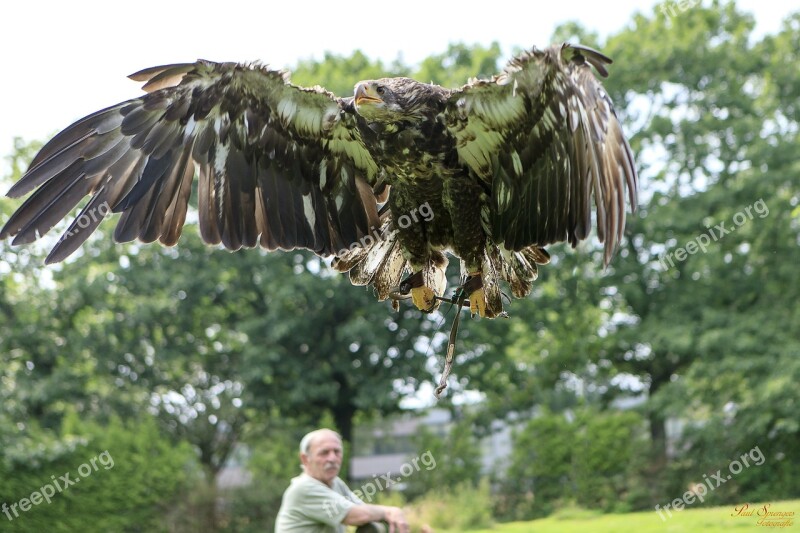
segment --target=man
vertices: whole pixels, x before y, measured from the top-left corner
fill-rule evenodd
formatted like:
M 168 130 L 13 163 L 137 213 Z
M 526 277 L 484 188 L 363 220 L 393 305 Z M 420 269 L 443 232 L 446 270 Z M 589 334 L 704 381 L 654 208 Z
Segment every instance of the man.
M 293 479 L 284 494 L 276 522 L 275 533 L 301 532 L 306 533 L 345 533 L 347 525 L 360 525 L 381 521 L 388 523 L 390 533 L 408 533 L 409 527 L 401 509 L 396 507 L 366 504 L 357 497 L 338 476 L 343 456 L 342 438 L 337 433 L 328 429 L 320 429 L 306 434 L 300 442 L 300 458 L 304 472 Z

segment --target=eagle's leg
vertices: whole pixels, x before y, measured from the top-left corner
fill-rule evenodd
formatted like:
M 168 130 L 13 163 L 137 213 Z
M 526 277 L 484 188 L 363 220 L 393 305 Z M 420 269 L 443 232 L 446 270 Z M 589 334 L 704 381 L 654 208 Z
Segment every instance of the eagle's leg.
M 452 248 L 461 259 L 461 273 L 466 279 L 460 289 L 469 301 L 471 313 L 484 317 L 493 317 L 494 315 L 488 307 L 483 282 L 483 265 L 486 243 L 486 221 L 489 214 L 487 204 L 489 192 L 478 181 L 462 176 L 444 181 L 443 201 L 450 215 L 452 230 Z
M 416 219 L 406 215 L 400 215 L 406 217 L 399 222 L 395 228 L 397 232 L 397 237 L 402 246 L 402 253 L 413 273 L 400 284 L 401 293 L 410 293 L 413 304 L 420 310 L 426 313 L 430 313 L 437 309 L 439 305 L 437 298 L 443 296 L 446 286 L 446 277 L 445 273 L 448 262 L 446 255 L 441 251 L 431 247 L 425 227 L 425 220 Z M 400 194 L 390 196 L 390 203 L 393 196 L 396 203 L 392 208 L 393 212 L 404 213 L 415 213 L 420 210 L 417 206 L 408 208 L 409 202 L 401 203 L 405 198 Z M 409 221 L 404 224 L 403 220 Z
M 410 293 L 413 304 L 423 312 L 430 313 L 439 307 L 437 296 L 443 296 L 446 284 L 446 278 L 445 274 L 448 261 L 446 256 L 438 251 L 431 251 L 427 262 L 420 264 L 413 261 L 411 265 L 413 273 L 400 283 L 400 293 Z
M 439 297 L 443 296 L 445 292 L 447 283 L 446 276 L 446 270 L 448 263 L 447 255 L 437 250 L 430 250 L 429 255 L 423 264 L 419 265 L 411 263 L 412 271 L 418 276 L 420 281 L 411 291 L 412 300 L 416 307 L 425 313 L 430 313 L 439 308 L 440 302 Z
M 435 309 L 436 303 L 436 295 L 432 289 L 424 284 L 423 270 L 419 269 L 402 281 L 400 285 L 400 293 L 405 294 L 410 293 L 413 304 L 420 310 L 424 312 L 429 313 Z
M 432 312 L 435 308 L 436 304 L 436 300 L 434 290 L 426 286 L 411 288 L 411 295 L 412 301 L 417 308 L 422 311 L 428 313 Z
M 462 287 L 465 292 L 470 303 L 470 313 L 479 315 L 482 318 L 487 316 L 487 306 L 485 292 L 483 286 L 482 272 L 479 270 L 469 273 Z

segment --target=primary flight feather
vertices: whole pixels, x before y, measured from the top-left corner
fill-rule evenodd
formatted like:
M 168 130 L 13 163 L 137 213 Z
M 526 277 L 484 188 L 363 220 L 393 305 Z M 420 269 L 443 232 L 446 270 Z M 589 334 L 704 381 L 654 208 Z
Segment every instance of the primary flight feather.
M 358 82 L 353 97 L 339 98 L 319 87 L 303 88 L 291 84 L 286 74 L 255 64 L 199 62 L 150 68 L 130 76 L 144 84 L 145 95 L 91 114 L 62 131 L 42 148 L 23 177 L 7 192 L 11 198 L 31 194 L 0 230 L 0 238 L 13 237 L 13 245 L 37 240 L 87 197 L 91 197 L 47 257 L 47 263 L 62 261 L 80 246 L 109 212 L 122 213 L 113 238 L 121 242 L 135 240 L 175 245 L 181 235 L 196 174 L 200 233 L 204 241 L 234 250 L 259 245 L 269 250 L 304 248 L 323 256 L 334 256 L 333 268 L 349 272 L 352 283 L 373 285 L 380 300 L 401 286 L 409 289 L 416 307 L 431 312 L 445 291 L 446 251 L 459 257 L 471 310 L 487 318 L 502 315 L 501 280 L 508 283 L 515 298 L 529 293 L 539 265 L 550 259 L 543 247 L 563 240 L 575 245 L 590 234 L 593 196 L 597 231 L 607 264 L 624 231 L 626 190 L 632 209 L 636 203 L 637 177 L 633 157 L 610 100 L 592 70 L 605 77 L 609 58 L 587 47 L 565 44 L 524 53 L 513 59 L 499 75 L 452 90 L 402 77 Z

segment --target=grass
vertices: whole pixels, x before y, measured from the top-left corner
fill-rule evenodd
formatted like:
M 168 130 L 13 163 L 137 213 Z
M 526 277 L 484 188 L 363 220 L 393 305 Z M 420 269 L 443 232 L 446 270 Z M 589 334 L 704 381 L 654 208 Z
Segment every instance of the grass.
M 498 524 L 492 529 L 476 530 L 471 533 L 570 533 L 574 532 L 613 533 L 635 532 L 640 533 L 678 533 L 689 532 L 720 533 L 755 531 L 800 531 L 800 499 L 789 501 L 765 502 L 750 505 L 749 510 L 755 510 L 752 516 L 734 516 L 734 505 L 673 511 L 671 518 L 664 512 L 665 520 L 661 519 L 655 510 L 633 513 L 600 515 L 584 511 L 577 513 L 570 510 L 547 518 L 532 521 Z M 791 525 L 785 527 L 767 527 L 758 524 L 757 510 L 763 507 L 765 503 L 769 503 L 771 512 L 795 512 Z M 438 529 L 435 533 L 457 533 Z M 786 518 L 779 519 L 775 521 L 786 521 Z

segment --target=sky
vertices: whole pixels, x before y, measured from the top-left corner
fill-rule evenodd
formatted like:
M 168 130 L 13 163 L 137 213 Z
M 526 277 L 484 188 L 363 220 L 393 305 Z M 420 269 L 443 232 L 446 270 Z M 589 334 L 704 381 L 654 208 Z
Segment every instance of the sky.
M 2 91 L 0 121 L 0 175 L 6 175 L 9 168 L 4 156 L 11 153 L 15 135 L 27 140 L 44 140 L 72 122 L 95 111 L 139 95 L 140 87 L 126 76 L 146 67 L 179 62 L 190 62 L 200 58 L 216 61 L 261 61 L 277 68 L 290 68 L 302 59 L 321 59 L 325 51 L 346 55 L 359 48 L 369 57 L 390 61 L 399 58 L 411 65 L 432 54 L 444 52 L 450 42 L 488 45 L 497 40 L 508 57 L 515 47 L 547 46 L 555 26 L 572 19 L 605 37 L 626 27 L 635 12 L 652 13 L 654 0 L 601 2 L 590 0 L 521 3 L 503 0 L 446 2 L 407 0 L 369 2 L 263 1 L 169 1 L 139 0 L 132 2 L 81 0 L 50 1 L 18 0 L 0 5 L 0 76 Z M 757 33 L 778 31 L 781 19 L 792 9 L 792 2 L 740 0 L 738 6 L 757 15 Z M 680 0 L 677 5 L 698 0 Z

